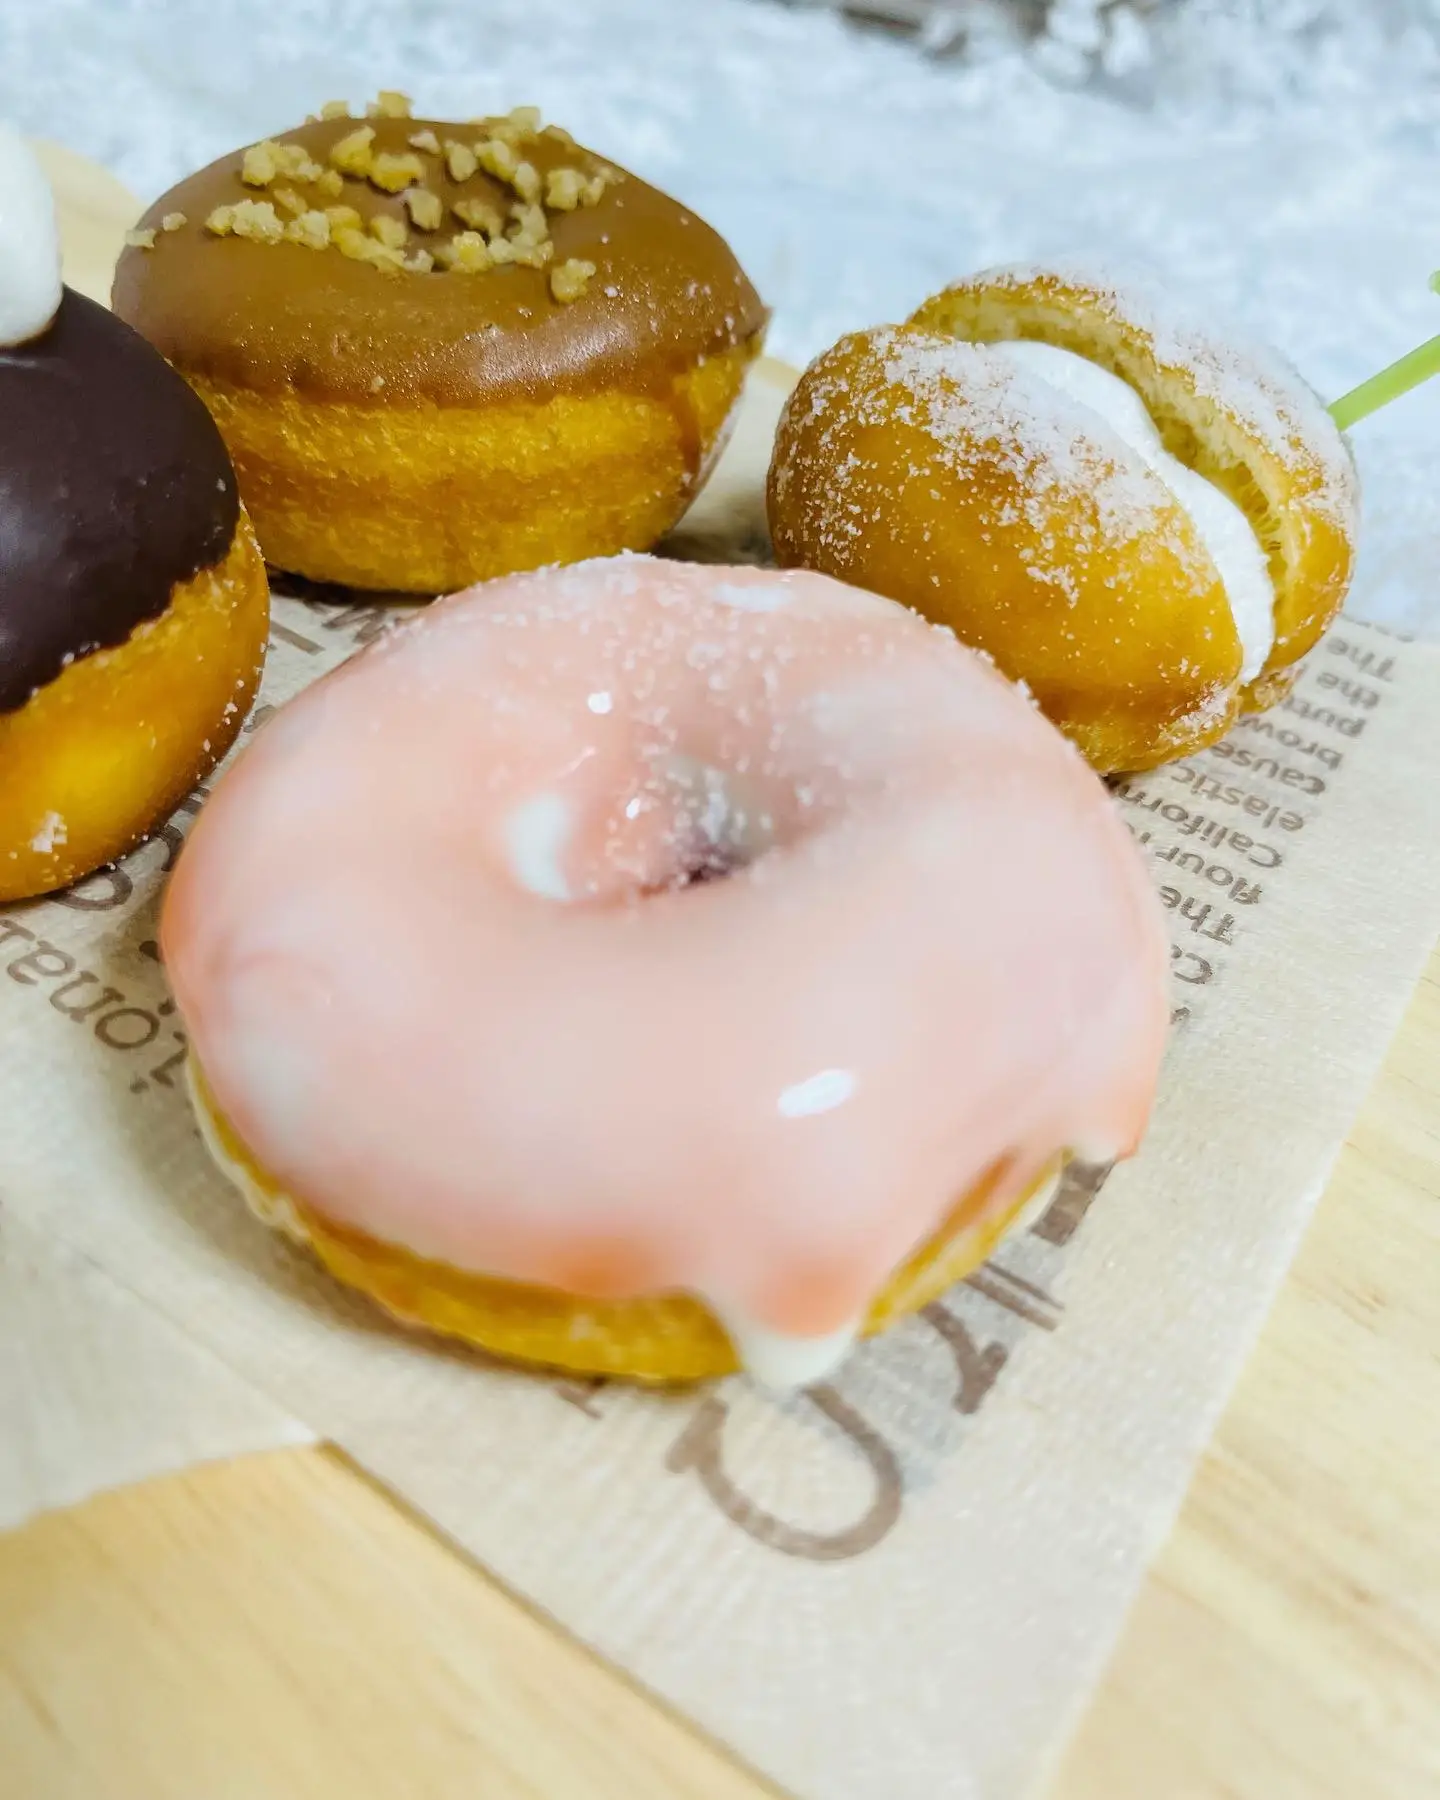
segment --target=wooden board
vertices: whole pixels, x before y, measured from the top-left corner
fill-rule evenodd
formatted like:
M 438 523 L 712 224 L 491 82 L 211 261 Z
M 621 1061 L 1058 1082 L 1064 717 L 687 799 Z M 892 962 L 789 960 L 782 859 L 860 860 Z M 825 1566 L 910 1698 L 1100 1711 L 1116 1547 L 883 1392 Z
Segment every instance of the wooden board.
M 0 1540 L 0 1800 L 577 1800 L 756 1800 L 772 1791 L 502 1589 L 328 1450 L 264 1455 L 105 1496 Z M 1048 1800 L 1417 1800 L 1440 1793 L 1440 1009 L 1440 955 L 1419 990 L 1257 1349 Z M 67 158 L 56 163 L 67 228 L 67 273 L 88 291 L 104 294 L 117 236 L 134 214 L 127 196 Z

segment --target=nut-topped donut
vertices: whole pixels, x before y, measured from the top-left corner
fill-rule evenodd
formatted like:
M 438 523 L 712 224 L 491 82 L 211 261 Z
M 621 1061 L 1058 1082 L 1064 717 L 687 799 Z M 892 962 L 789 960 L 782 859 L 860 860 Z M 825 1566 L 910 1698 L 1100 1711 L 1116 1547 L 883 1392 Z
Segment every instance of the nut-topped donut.
M 258 547 L 238 501 L 235 476 L 218 431 L 194 393 L 138 335 L 102 307 L 60 285 L 52 209 L 0 202 L 0 902 L 29 897 L 67 884 L 129 849 L 221 758 L 238 732 L 259 678 L 268 631 L 268 588 Z M 0 131 L 0 192 L 44 182 L 28 150 L 14 134 Z
M 1240 711 L 1270 705 L 1288 691 L 1296 665 L 1340 608 L 1352 573 L 1359 495 L 1344 437 L 1305 382 L 1271 352 L 1232 340 L 1145 285 L 1072 269 L 1002 268 L 961 281 L 924 305 L 908 324 L 847 337 L 807 370 L 783 419 L 770 479 L 770 519 L 780 561 L 817 568 L 890 594 L 944 623 L 1030 686 L 1042 707 L 1101 770 L 1139 768 L 1187 754 L 1220 736 Z
M 650 545 L 675 522 L 707 473 L 767 316 L 734 256 L 720 237 L 685 207 L 581 147 L 531 108 L 464 124 L 412 119 L 404 96 L 385 94 L 362 121 L 328 105 L 322 118 L 222 159 L 178 185 L 151 207 L 116 273 L 114 306 L 194 384 L 226 435 L 264 551 L 272 564 L 321 580 L 418 593 L 444 591 L 496 573 Z

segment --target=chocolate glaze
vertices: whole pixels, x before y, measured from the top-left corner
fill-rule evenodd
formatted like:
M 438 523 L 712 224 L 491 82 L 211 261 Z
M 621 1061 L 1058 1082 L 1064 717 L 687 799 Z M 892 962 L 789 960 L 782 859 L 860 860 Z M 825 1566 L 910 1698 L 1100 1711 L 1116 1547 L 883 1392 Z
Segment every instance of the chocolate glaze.
M 203 223 L 218 205 L 270 197 L 240 180 L 242 152 L 236 151 L 180 183 L 152 206 L 141 223 L 157 229 L 166 214 L 183 213 L 187 224 L 172 232 L 157 230 L 153 249 L 127 249 L 118 266 L 113 297 L 116 310 L 186 373 L 262 391 L 286 387 L 309 397 L 375 406 L 404 401 L 468 407 L 527 394 L 653 391 L 702 358 L 753 339 L 768 314 L 723 238 L 680 204 L 624 171 L 595 207 L 549 215 L 557 263 L 577 257 L 598 266 L 585 294 L 567 306 L 552 299 L 547 272 L 511 266 L 474 276 L 442 272 L 386 275 L 337 251 L 214 236 Z M 283 134 L 323 164 L 330 146 L 362 123 L 374 127 L 376 151 L 405 153 L 411 136 L 424 130 L 469 144 L 487 135 L 483 127 L 412 119 L 320 121 Z M 441 233 L 412 232 L 411 245 L 432 247 L 462 227 L 449 210 L 463 196 L 488 201 L 505 211 L 515 195 L 483 172 L 455 184 L 440 157 L 422 152 L 426 186 L 440 197 L 448 215 Z M 602 166 L 593 153 L 543 136 L 522 151 L 542 174 L 566 165 L 591 173 Z M 402 196 L 382 194 L 364 180 L 346 179 L 342 200 L 368 220 L 380 212 L 407 220 Z
M 228 454 L 207 410 L 184 381 L 132 330 L 95 302 L 67 289 L 55 321 L 45 333 L 21 346 L 0 347 L 0 714 L 16 710 L 76 658 L 123 643 L 139 623 L 164 613 L 175 586 L 224 558 L 239 520 L 237 490 Z

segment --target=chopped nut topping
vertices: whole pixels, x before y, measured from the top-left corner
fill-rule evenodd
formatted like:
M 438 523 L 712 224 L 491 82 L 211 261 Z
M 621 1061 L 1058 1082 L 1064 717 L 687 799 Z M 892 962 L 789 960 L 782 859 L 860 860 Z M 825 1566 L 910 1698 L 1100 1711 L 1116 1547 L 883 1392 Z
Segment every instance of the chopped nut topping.
M 279 153 L 280 146 L 272 140 L 264 140 L 245 150 L 242 164 L 241 179 L 247 185 L 258 187 L 268 186 L 281 172 Z
M 515 222 L 514 228 L 509 235 L 520 245 L 538 244 L 548 239 L 550 230 L 543 208 L 534 204 L 516 204 L 512 209 L 512 217 Z
M 463 274 L 480 273 L 489 269 L 495 259 L 484 238 L 475 232 L 467 231 L 458 234 L 446 243 L 440 245 L 435 253 L 437 261 L 453 272 Z
M 270 202 L 241 202 L 236 205 L 231 229 L 234 235 L 266 243 L 279 242 L 283 235 L 283 225 Z
M 497 136 L 493 136 L 474 145 L 474 154 L 480 165 L 489 173 L 508 183 L 512 180 L 521 161 L 512 146 Z
M 540 269 L 549 265 L 554 258 L 554 244 L 548 238 L 539 242 L 514 241 L 514 252 L 511 260 L 517 265 Z
M 153 228 L 135 228 L 126 232 L 125 239 L 127 246 L 146 250 L 153 249 L 155 243 L 156 233 Z
M 538 107 L 518 107 L 505 116 L 472 121 L 484 135 L 473 145 L 441 137 L 428 125 L 409 134 L 404 154 L 377 150 L 374 124 L 360 125 L 332 144 L 323 167 L 299 144 L 266 139 L 245 151 L 240 175 L 247 186 L 271 189 L 268 199 L 216 207 L 205 221 L 207 231 L 269 243 L 290 242 L 320 251 L 329 247 L 382 271 L 478 273 L 511 265 L 549 271 L 549 291 L 564 305 L 582 297 L 596 273 L 596 264 L 573 257 L 557 265 L 549 215 L 595 206 L 619 172 L 601 163 L 593 174 L 570 164 L 545 171 L 520 153 L 523 146 L 542 140 L 573 148 L 575 140 L 560 126 L 544 126 Z M 411 231 L 442 232 L 447 212 L 441 194 L 423 184 L 427 170 L 421 154 L 440 157 L 452 183 L 467 183 L 480 169 L 509 186 L 516 198 L 507 210 L 475 193 L 456 200 L 450 210 L 462 229 L 431 247 L 411 246 Z M 400 196 L 403 211 L 378 213 L 368 219 L 344 201 L 345 177 L 366 180 L 382 192 Z M 384 90 L 365 110 L 369 119 L 409 119 L 412 102 L 398 90 Z M 335 101 L 320 109 L 323 120 L 354 117 L 347 103 Z M 151 249 L 156 232 L 147 229 L 129 233 L 128 242 Z M 183 213 L 165 214 L 160 229 L 177 231 L 187 222 Z M 313 204 L 300 186 L 312 182 L 323 205 Z
M 284 226 L 271 203 L 244 200 L 232 205 L 223 205 L 214 209 L 205 222 L 207 230 L 216 235 L 231 235 L 265 243 L 279 243 L 284 237 Z
M 380 153 L 373 156 L 368 174 L 371 182 L 386 192 L 397 193 L 424 178 L 425 169 L 420 157 L 412 151 L 400 154 Z
M 398 250 L 404 248 L 408 241 L 408 228 L 401 219 L 387 214 L 377 214 L 369 220 L 369 229 L 372 236 L 382 244 L 389 248 Z
M 551 171 L 547 179 L 545 202 L 552 210 L 571 211 L 580 206 L 589 207 L 596 205 L 602 197 L 606 188 L 616 177 L 616 172 L 606 167 L 595 175 L 587 177 L 580 170 L 566 166 Z
M 410 97 L 402 92 L 394 90 L 381 90 L 374 102 L 367 106 L 367 116 L 387 118 L 407 118 L 411 116 L 412 104 Z
M 322 174 L 321 166 L 313 161 L 302 145 L 263 140 L 247 149 L 242 160 L 241 179 L 246 185 L 265 188 L 282 175 L 305 181 L 314 180 Z
M 595 263 L 572 258 L 552 269 L 549 282 L 551 293 L 557 302 L 568 304 L 578 300 L 585 292 L 591 279 L 597 272 Z
M 412 223 L 417 230 L 434 231 L 440 229 L 444 216 L 443 202 L 433 191 L 422 187 L 412 187 L 405 192 L 404 201 Z
M 484 232 L 488 237 L 499 237 L 504 230 L 504 219 L 499 209 L 489 202 L 478 198 L 467 197 L 455 202 L 452 211 L 468 229 Z
M 476 153 L 467 146 L 455 140 L 447 140 L 444 149 L 447 168 L 451 180 L 458 183 L 467 180 L 474 175 L 478 166 Z
M 343 255 L 355 260 L 369 263 L 385 272 L 398 272 L 403 266 L 403 257 L 399 251 L 382 244 L 364 232 L 348 226 L 333 233 L 333 240 Z
M 301 244 L 310 249 L 322 250 L 328 247 L 331 241 L 331 223 L 325 212 L 308 209 L 292 220 L 284 228 L 285 241 Z
M 374 160 L 373 145 L 375 134 L 374 127 L 365 126 L 339 139 L 329 150 L 329 160 L 334 169 L 361 178 L 368 178 Z
M 550 209 L 560 211 L 573 211 L 579 206 L 586 186 L 586 177 L 576 168 L 565 166 L 550 171 L 547 177 L 545 189 L 545 203 Z
M 474 122 L 486 130 L 490 137 L 502 141 L 514 149 L 535 141 L 540 134 L 542 114 L 539 108 L 531 106 L 513 108 L 505 117 L 487 117 Z
M 163 215 L 161 222 L 161 229 L 168 234 L 182 229 L 188 221 L 187 215 L 182 212 L 174 211 Z

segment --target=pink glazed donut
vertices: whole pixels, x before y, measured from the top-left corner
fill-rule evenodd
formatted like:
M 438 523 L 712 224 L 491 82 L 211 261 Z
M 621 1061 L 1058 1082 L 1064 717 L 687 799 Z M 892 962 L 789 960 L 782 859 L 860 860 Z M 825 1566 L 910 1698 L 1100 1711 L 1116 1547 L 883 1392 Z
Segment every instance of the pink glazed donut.
M 1157 900 L 1103 788 L 1074 751 L 986 662 L 901 607 L 816 574 L 691 566 L 632 556 L 497 580 L 421 613 L 282 709 L 217 787 L 180 862 L 163 915 L 163 953 L 191 1038 L 201 1121 L 222 1164 L 265 1215 L 314 1245 L 331 1268 L 397 1313 L 523 1360 L 656 1379 L 702 1376 L 744 1362 L 777 1385 L 817 1378 L 859 1333 L 934 1297 L 1043 1197 L 1066 1152 L 1109 1159 L 1137 1146 L 1152 1100 L 1167 1022 L 1167 953 Z

